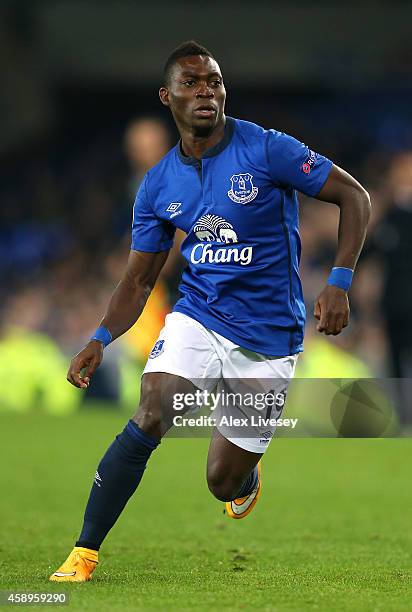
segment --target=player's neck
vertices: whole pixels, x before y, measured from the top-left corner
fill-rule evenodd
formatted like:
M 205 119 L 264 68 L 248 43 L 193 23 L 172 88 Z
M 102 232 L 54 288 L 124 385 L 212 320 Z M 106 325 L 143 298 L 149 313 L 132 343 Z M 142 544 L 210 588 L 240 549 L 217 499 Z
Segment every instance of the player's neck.
M 220 121 L 218 125 L 216 125 L 212 132 L 206 135 L 199 134 L 190 129 L 186 129 L 184 128 L 180 130 L 182 150 L 184 155 L 200 159 L 206 151 L 219 143 L 224 138 L 226 118 L 223 115 L 221 123 Z

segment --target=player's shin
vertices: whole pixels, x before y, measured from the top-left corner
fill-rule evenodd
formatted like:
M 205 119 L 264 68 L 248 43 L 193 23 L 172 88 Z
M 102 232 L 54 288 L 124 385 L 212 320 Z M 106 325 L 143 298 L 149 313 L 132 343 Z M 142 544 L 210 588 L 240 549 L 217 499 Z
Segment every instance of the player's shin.
M 236 496 L 236 499 L 244 497 L 248 495 L 257 487 L 259 479 L 258 466 L 256 465 L 251 472 L 244 482 L 242 486 Z
M 130 498 L 138 486 L 140 482 L 148 460 L 154 449 L 160 443 L 143 431 L 134 421 L 130 420 L 121 434 L 118 435 L 102 459 L 97 469 L 84 516 L 84 524 L 78 541 L 75 545 L 94 550 L 98 550 L 106 535 L 113 526 Z

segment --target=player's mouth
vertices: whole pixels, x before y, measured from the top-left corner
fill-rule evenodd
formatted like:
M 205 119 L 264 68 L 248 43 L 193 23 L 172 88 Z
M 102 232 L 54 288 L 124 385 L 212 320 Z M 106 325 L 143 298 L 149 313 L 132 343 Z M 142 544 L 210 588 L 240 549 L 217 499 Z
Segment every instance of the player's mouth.
M 210 118 L 214 116 L 216 114 L 217 110 L 215 106 L 211 105 L 202 105 L 194 109 L 194 114 L 199 117 L 206 118 Z

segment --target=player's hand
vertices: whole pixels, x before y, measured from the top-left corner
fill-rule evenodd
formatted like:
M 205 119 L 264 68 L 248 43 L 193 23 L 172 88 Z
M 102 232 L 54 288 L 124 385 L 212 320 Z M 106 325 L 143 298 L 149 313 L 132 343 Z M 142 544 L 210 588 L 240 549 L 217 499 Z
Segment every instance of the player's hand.
M 67 379 L 70 383 L 79 388 L 87 388 L 89 385 L 91 377 L 103 359 L 103 344 L 99 341 L 91 340 L 72 360 L 67 375 Z
M 330 335 L 337 335 L 348 325 L 350 309 L 347 294 L 343 289 L 331 285 L 327 285 L 320 294 L 315 303 L 314 312 L 314 316 L 319 322 L 317 326 L 317 331 Z

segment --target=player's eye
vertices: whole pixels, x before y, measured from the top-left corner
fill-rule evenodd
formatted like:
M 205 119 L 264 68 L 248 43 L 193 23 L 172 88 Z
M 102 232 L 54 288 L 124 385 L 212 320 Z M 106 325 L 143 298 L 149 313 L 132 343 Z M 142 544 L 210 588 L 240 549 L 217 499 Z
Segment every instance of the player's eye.
M 187 87 L 192 87 L 195 83 L 195 81 L 191 79 L 189 80 L 187 80 L 182 83 Z
M 217 79 L 211 82 L 211 85 L 214 87 L 218 87 L 222 84 L 221 80 Z

